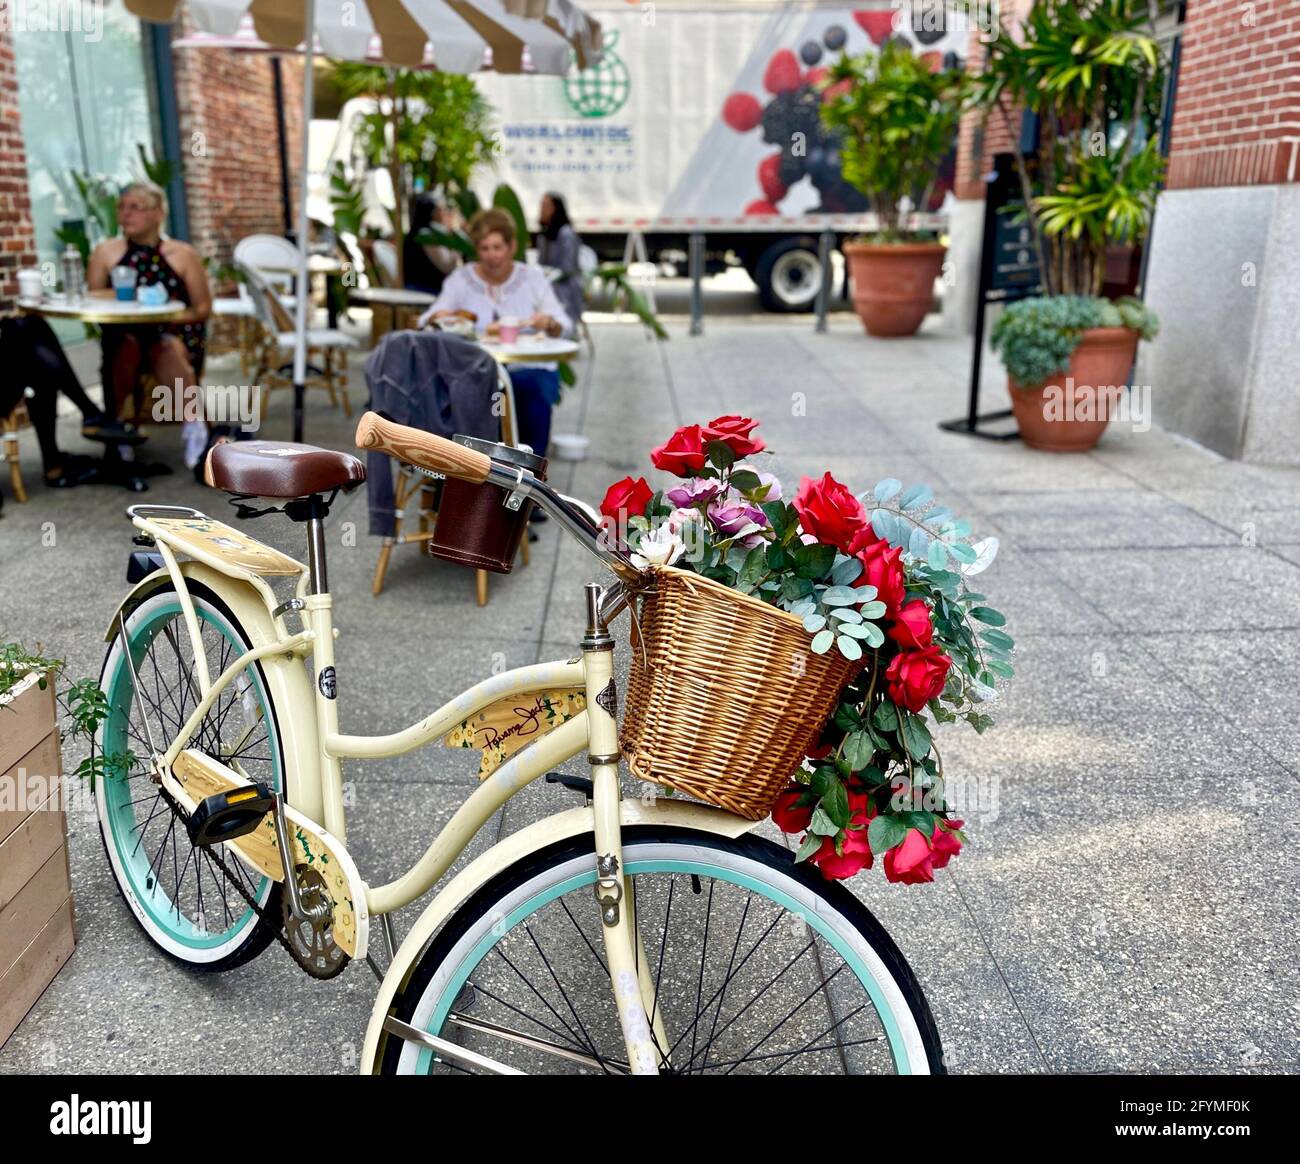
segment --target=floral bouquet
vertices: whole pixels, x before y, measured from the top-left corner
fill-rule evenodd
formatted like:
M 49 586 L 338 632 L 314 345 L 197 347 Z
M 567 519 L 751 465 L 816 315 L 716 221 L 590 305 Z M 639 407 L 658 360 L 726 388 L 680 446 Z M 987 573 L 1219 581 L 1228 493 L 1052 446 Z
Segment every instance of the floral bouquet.
M 810 651 L 860 662 L 806 760 L 770 812 L 783 831 L 804 834 L 795 860 L 814 862 L 828 879 L 847 879 L 880 858 L 889 882 L 926 883 L 961 850 L 964 822 L 952 818 L 946 797 L 944 768 L 931 725 L 963 720 L 981 734 L 993 722 L 987 711 L 999 680 L 1012 678 L 1012 639 L 1003 629 L 1005 618 L 967 585 L 997 554 L 996 538 L 972 542 L 969 523 L 935 502 L 931 488 L 886 478 L 858 496 L 827 473 L 819 481 L 805 476 L 789 502 L 780 481 L 760 464 L 766 447 L 751 418 L 723 415 L 704 425 L 684 426 L 650 454 L 655 467 L 681 480 L 658 492 L 642 478 L 626 478 L 610 487 L 601 505 L 607 536 L 625 546 L 641 568 L 670 566 L 691 571 L 799 617 L 811 638 Z

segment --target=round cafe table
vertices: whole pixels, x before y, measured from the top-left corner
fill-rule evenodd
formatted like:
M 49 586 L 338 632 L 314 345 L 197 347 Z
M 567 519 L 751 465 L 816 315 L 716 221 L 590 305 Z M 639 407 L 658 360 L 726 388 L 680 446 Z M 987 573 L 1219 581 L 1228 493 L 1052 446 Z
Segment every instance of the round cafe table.
M 146 305 L 134 300 L 129 301 L 117 300 L 112 292 L 92 292 L 80 299 L 71 301 L 62 295 L 44 297 L 39 300 L 19 298 L 16 304 L 22 313 L 40 315 L 53 319 L 77 320 L 98 325 L 119 325 L 167 323 L 180 318 L 188 309 L 187 304 L 172 299 L 161 305 Z M 118 484 L 132 492 L 142 492 L 148 489 L 145 478 L 171 472 L 168 466 L 138 461 L 124 461 L 117 444 L 108 444 L 98 466 L 97 481 L 104 483 Z M 107 408 L 111 411 L 113 406 L 107 399 L 111 389 L 104 385 Z
M 537 335 L 522 337 L 514 343 L 506 344 L 488 337 L 481 337 L 480 343 L 501 364 L 533 364 L 571 361 L 579 352 L 579 344 L 573 340 Z
M 28 314 L 38 314 L 50 318 L 69 319 L 98 324 L 128 324 L 163 323 L 177 319 L 188 310 L 187 305 L 177 300 L 170 300 L 161 305 L 146 305 L 134 300 L 128 301 L 117 300 L 110 291 L 102 294 L 91 293 L 80 299 L 71 301 L 61 295 L 46 297 L 39 300 L 19 298 L 17 302 L 19 310 Z

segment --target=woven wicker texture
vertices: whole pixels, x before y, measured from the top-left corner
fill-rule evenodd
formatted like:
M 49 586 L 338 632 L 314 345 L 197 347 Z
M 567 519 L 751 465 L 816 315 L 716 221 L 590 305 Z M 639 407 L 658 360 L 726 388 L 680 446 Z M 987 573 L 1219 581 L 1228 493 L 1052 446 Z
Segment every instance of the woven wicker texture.
M 810 651 L 810 637 L 797 617 L 701 576 L 669 567 L 657 570 L 655 592 L 647 600 L 639 620 L 644 652 L 634 624 L 630 683 L 620 742 L 631 772 L 640 779 L 656 782 L 755 821 L 766 816 L 834 709 L 841 690 L 863 664 L 847 660 L 836 651 L 820 656 Z

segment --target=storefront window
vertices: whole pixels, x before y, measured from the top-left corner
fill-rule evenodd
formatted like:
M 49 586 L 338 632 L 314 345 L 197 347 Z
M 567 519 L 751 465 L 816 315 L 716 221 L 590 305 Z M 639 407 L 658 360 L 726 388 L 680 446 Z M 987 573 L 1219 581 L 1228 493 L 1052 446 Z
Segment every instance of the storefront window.
M 144 144 L 151 159 L 155 157 L 154 88 L 140 22 L 120 5 L 109 5 L 100 0 L 73 0 L 63 8 L 59 29 L 13 28 L 19 88 L 19 97 L 37 250 L 41 261 L 56 259 L 63 248 L 57 232 L 71 222 L 84 222 L 92 244 L 101 236 L 78 189 L 78 176 L 103 176 L 118 184 L 144 175 L 138 148 Z M 81 2 L 80 16 L 69 9 Z

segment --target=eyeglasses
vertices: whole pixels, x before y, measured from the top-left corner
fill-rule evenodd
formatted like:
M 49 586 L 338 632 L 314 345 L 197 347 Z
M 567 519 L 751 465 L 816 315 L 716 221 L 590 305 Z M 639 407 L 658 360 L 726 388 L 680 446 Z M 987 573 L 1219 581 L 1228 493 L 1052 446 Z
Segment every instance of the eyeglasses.
M 118 213 L 131 212 L 146 212 L 160 208 L 156 204 L 147 204 L 136 202 L 126 202 L 118 204 Z

